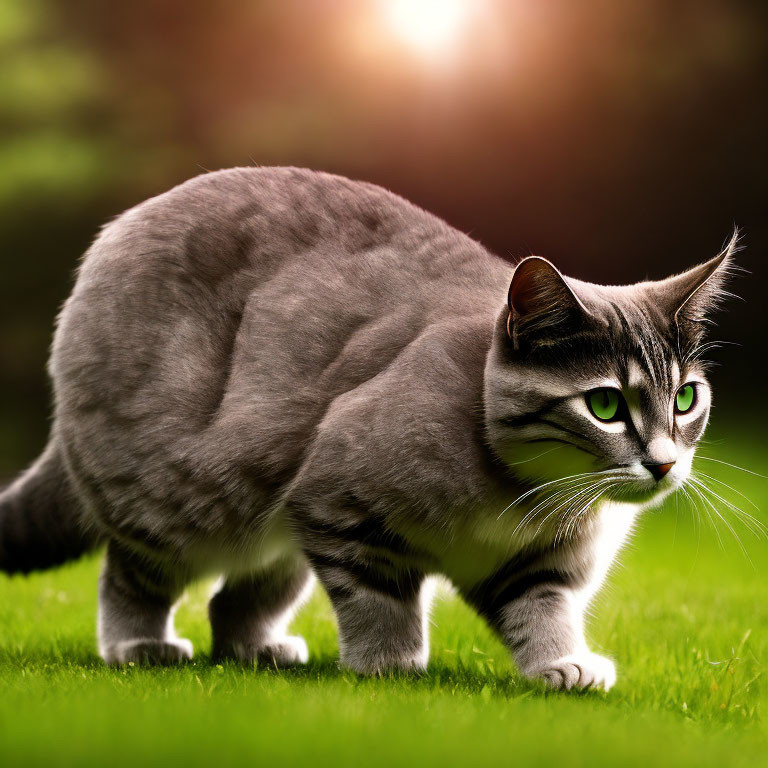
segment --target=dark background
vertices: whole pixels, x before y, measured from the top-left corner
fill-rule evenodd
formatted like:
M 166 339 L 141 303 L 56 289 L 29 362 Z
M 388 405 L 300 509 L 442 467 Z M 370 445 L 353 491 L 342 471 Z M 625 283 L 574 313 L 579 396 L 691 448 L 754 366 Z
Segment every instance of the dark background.
M 766 388 L 758 377 L 765 350 L 765 279 L 762 264 L 768 243 L 766 208 L 768 100 L 766 3 L 741 0 L 444 0 L 444 7 L 417 0 L 425 16 L 397 25 L 397 0 L 195 0 L 106 2 L 94 0 L 3 0 L 0 16 L 0 475 L 8 476 L 36 455 L 44 443 L 50 404 L 44 367 L 55 313 L 71 288 L 73 268 L 100 226 L 114 214 L 206 169 L 252 164 L 303 165 L 377 182 L 437 213 L 502 256 L 546 255 L 570 275 L 607 284 L 662 277 L 716 254 L 736 224 L 743 228 L 745 250 L 738 260 L 751 272 L 734 285 L 745 302 L 734 302 L 720 319 L 717 337 L 741 343 L 715 353 L 721 367 L 714 374 L 720 412 L 744 417 L 756 431 L 765 420 L 759 401 Z M 433 44 L 430 39 L 457 7 L 466 15 Z

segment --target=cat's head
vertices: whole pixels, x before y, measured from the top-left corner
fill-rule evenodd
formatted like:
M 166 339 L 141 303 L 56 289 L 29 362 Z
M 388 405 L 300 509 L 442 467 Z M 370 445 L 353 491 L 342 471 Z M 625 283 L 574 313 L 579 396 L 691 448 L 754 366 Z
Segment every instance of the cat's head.
M 712 260 L 665 280 L 626 286 L 600 286 L 565 277 L 547 259 L 528 257 L 517 265 L 509 289 L 508 304 L 498 319 L 493 345 L 486 365 L 484 401 L 487 432 L 492 448 L 514 474 L 570 508 L 586 508 L 600 497 L 642 504 L 656 503 L 683 484 L 689 475 L 695 448 L 706 427 L 712 397 L 701 355 L 707 350 L 704 338 L 707 317 L 727 294 L 723 288 L 737 243 L 735 234 L 724 251 Z

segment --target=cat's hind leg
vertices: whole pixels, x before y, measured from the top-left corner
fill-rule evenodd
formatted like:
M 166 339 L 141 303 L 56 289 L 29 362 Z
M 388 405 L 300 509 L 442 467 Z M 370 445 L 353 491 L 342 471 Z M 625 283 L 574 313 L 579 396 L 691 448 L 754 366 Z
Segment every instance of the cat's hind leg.
M 210 601 L 209 610 L 213 639 L 212 656 L 217 659 L 232 658 L 248 663 L 255 662 L 281 667 L 306 662 L 308 658 L 307 645 L 302 637 L 286 635 L 287 627 L 295 612 L 310 592 L 314 581 L 305 560 L 296 557 L 282 559 L 268 568 L 241 578 L 229 578 Z
M 100 654 L 107 664 L 173 664 L 192 658 L 192 646 L 189 640 L 176 637 L 173 625 L 173 605 L 183 591 L 186 580 L 164 567 L 154 565 L 111 541 L 108 546 L 105 564 L 99 582 L 98 634 Z

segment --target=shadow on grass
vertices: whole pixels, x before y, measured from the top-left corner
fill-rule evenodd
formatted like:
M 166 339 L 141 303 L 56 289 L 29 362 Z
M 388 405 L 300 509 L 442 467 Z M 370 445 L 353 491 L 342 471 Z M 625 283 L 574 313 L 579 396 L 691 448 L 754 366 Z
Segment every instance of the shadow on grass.
M 426 671 L 388 672 L 375 677 L 364 676 L 340 667 L 337 657 L 314 658 L 304 665 L 283 668 L 241 663 L 233 660 L 218 662 L 205 653 L 198 654 L 191 662 L 164 667 L 133 665 L 107 667 L 92 649 L 73 643 L 44 648 L 0 648 L 0 668 L 44 676 L 79 675 L 86 673 L 105 680 L 128 673 L 134 679 L 149 679 L 157 677 L 173 677 L 180 682 L 218 677 L 259 680 L 263 682 L 271 679 L 292 682 L 299 686 L 318 686 L 341 681 L 352 688 L 368 692 L 374 687 L 412 692 L 448 692 L 488 699 L 512 699 L 531 696 L 542 697 L 557 695 L 602 696 L 598 691 L 552 692 L 543 683 L 526 680 L 518 675 L 474 669 L 457 660 L 454 665 L 436 661 L 430 663 Z

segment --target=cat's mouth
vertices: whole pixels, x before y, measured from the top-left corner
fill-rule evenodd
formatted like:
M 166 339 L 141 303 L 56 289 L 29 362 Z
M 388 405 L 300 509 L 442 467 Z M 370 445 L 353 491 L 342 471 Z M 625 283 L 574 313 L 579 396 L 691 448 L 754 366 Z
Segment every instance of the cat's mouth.
M 660 502 L 680 487 L 682 483 L 676 476 L 667 475 L 657 480 L 649 475 L 647 477 L 633 473 L 626 476 L 619 482 L 612 485 L 607 489 L 606 497 L 618 502 L 644 504 Z
M 530 487 L 517 501 L 527 501 L 533 505 L 537 517 L 551 513 L 553 519 L 562 514 L 572 517 L 574 509 L 579 515 L 604 502 L 635 505 L 645 509 L 657 506 L 683 485 L 690 471 L 692 452 L 680 452 L 673 467 L 662 474 L 656 473 L 642 464 L 640 458 L 626 463 L 613 463 L 609 459 L 555 447 L 529 456 L 518 449 L 508 463 L 511 472 Z
M 538 519 L 541 528 L 547 520 L 559 520 L 558 525 L 562 527 L 565 520 L 565 530 L 575 530 L 578 521 L 588 516 L 590 511 L 599 507 L 605 502 L 636 505 L 645 508 L 656 506 L 681 485 L 680 477 L 670 476 L 655 480 L 649 475 L 647 479 L 634 467 L 615 465 L 609 468 L 572 474 L 538 482 L 510 503 L 503 512 L 523 502 L 530 507 L 517 527 Z
M 643 506 L 654 506 L 660 503 L 683 485 L 685 475 L 671 472 L 657 479 L 641 465 L 614 465 L 573 476 L 576 480 L 571 480 L 567 477 L 559 481 L 552 481 L 552 489 L 557 488 L 562 484 L 567 487 L 572 484 L 577 488 L 577 497 L 590 498 L 595 503 L 602 501 L 637 504 Z M 590 497 L 590 491 L 595 491 Z
M 634 482 L 629 482 L 625 485 L 618 485 L 608 494 L 613 500 L 625 502 L 635 502 L 639 503 L 652 501 L 660 497 L 664 497 L 675 489 L 675 484 L 671 482 L 663 481 L 660 483 L 654 483 L 646 487 Z

